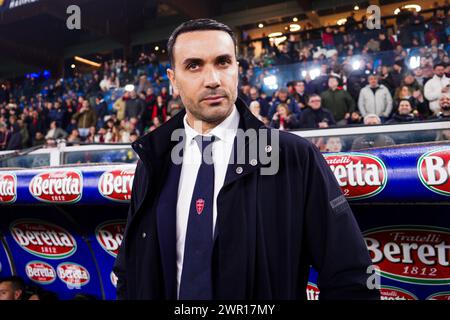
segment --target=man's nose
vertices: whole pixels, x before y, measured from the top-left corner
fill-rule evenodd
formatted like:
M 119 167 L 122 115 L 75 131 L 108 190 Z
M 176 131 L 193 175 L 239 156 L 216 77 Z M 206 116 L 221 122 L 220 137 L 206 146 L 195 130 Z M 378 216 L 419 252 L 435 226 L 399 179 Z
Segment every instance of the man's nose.
M 218 88 L 221 84 L 220 81 L 220 77 L 216 69 L 212 67 L 210 68 L 206 68 L 205 72 L 205 76 L 204 81 L 205 87 L 212 89 Z

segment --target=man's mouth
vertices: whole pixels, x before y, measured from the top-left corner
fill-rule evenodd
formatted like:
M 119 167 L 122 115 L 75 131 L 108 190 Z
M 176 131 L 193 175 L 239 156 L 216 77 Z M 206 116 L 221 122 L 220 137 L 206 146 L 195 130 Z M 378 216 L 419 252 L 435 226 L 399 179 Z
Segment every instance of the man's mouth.
M 208 96 L 204 98 L 203 97 L 203 101 L 205 101 L 211 104 L 214 104 L 222 102 L 225 97 L 226 96 L 217 95 L 213 95 L 215 96 Z

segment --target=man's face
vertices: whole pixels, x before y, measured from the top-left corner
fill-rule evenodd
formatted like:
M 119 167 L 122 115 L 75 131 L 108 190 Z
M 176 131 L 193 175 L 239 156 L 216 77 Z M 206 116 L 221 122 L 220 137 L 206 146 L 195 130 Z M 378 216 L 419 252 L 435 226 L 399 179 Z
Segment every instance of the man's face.
M 337 88 L 338 84 L 338 83 L 337 79 L 333 78 L 331 78 L 328 80 L 328 84 L 329 88 L 333 90 Z
M 258 97 L 258 92 L 255 88 L 251 88 L 250 91 L 250 95 L 251 99 L 256 100 Z
M 407 101 L 401 101 L 398 108 L 398 111 L 400 115 L 406 115 L 411 113 L 412 109 L 410 103 Z
M 7 281 L 0 283 L 0 300 L 19 300 L 22 293 L 21 290 L 14 290 L 12 283 L 8 281 Z
M 378 84 L 378 79 L 376 77 L 372 76 L 370 78 L 369 76 L 368 82 L 369 80 L 369 85 L 372 87 L 376 87 Z
M 305 88 L 305 86 L 303 82 L 299 82 L 295 85 L 295 89 L 297 93 L 303 93 Z
M 445 71 L 444 67 L 440 66 L 437 66 L 434 70 L 435 75 L 439 76 L 437 77 L 442 77 L 444 75 L 444 71 Z
M 450 97 L 447 95 L 442 95 L 439 101 L 439 104 L 442 111 L 449 111 L 450 109 Z
M 234 43 L 230 35 L 223 31 L 208 30 L 184 33 L 178 36 L 173 51 L 174 69 L 168 69 L 167 73 L 172 85 L 179 91 L 181 99 L 187 110 L 188 120 L 199 120 L 209 123 L 220 123 L 231 113 L 233 105 L 237 98 L 238 74 L 238 65 L 236 60 Z
M 309 103 L 310 107 L 314 110 L 316 110 L 320 109 L 321 105 L 321 98 L 317 96 L 313 96 L 309 101 Z
M 288 93 L 284 91 L 280 91 L 278 95 L 279 100 L 284 101 L 286 101 L 288 96 Z

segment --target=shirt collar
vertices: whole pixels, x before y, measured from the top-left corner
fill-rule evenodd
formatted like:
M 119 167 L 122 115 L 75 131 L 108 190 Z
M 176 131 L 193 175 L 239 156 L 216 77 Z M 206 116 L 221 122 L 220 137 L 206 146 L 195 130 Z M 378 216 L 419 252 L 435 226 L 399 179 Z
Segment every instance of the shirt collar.
M 211 130 L 206 136 L 214 136 L 219 139 L 229 143 L 233 142 L 236 134 L 239 123 L 240 116 L 235 105 L 233 105 L 231 113 L 218 125 Z M 187 142 L 191 142 L 193 138 L 200 134 L 187 123 L 187 114 L 183 116 L 183 120 Z

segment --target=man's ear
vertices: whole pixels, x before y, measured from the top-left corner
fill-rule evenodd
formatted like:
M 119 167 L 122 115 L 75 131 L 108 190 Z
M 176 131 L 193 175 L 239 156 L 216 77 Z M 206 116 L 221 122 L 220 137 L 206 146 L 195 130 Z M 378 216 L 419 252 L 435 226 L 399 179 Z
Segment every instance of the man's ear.
M 22 290 L 15 290 L 14 293 L 15 299 L 17 300 L 21 299 L 22 293 L 23 293 Z
M 169 67 L 166 71 L 172 87 L 177 90 L 178 90 L 178 89 L 176 85 L 175 74 L 174 70 L 170 69 Z

